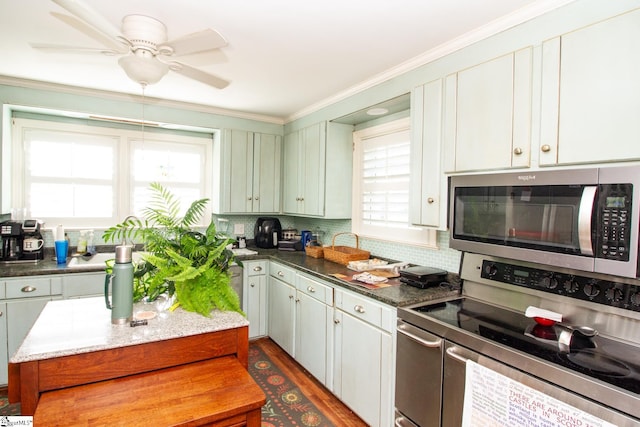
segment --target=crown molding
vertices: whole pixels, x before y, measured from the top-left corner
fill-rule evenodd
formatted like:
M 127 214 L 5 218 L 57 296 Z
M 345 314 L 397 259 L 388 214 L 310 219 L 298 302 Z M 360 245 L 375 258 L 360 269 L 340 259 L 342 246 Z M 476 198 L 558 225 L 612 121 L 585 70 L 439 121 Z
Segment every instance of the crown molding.
M 200 104 L 169 100 L 160 98 L 95 89 L 60 84 L 42 81 L 26 79 L 0 75 L 0 85 L 4 85 L 18 87 L 40 90 L 52 91 L 67 94 L 83 96 L 90 96 L 119 101 L 124 101 L 151 104 L 164 107 L 181 109 L 204 113 L 226 116 L 236 118 L 252 120 L 280 125 L 285 124 L 282 118 L 238 111 Z

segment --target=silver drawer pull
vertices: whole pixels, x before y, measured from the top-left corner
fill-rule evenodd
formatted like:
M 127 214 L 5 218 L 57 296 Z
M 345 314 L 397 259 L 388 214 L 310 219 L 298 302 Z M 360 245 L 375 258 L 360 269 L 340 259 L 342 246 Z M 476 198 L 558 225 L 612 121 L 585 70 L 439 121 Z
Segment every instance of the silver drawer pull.
M 315 289 L 311 286 L 308 286 L 307 289 L 308 292 L 315 293 Z
M 254 288 L 252 287 L 255 287 L 255 283 L 251 283 L 250 286 L 250 287 Z
M 283 277 L 286 275 L 281 271 L 278 271 L 277 274 L 278 276 Z
M 365 313 L 365 308 L 363 306 L 359 305 L 355 305 L 354 308 L 355 311 L 359 313 Z
M 33 292 L 37 290 L 35 287 L 29 285 L 22 288 L 21 291 L 27 293 Z
M 253 271 L 260 272 L 258 271 L 262 271 L 262 267 L 261 266 L 257 266 L 253 268 Z

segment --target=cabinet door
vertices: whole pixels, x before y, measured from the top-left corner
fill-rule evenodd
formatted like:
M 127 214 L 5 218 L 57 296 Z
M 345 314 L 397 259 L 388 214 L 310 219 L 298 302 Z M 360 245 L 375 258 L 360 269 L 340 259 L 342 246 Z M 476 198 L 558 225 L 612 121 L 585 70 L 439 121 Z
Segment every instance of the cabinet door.
M 267 280 L 265 275 L 259 275 L 255 276 L 248 276 L 245 288 L 247 293 L 247 305 L 245 309 L 249 323 L 249 338 L 252 338 L 266 335 L 266 308 L 265 304 L 266 300 L 266 282 Z
M 532 68 L 531 49 L 527 48 L 469 68 L 447 78 L 447 96 L 445 126 L 451 127 L 445 131 L 445 144 L 451 152 L 446 155 L 445 167 L 447 172 L 492 169 L 529 166 L 531 125 L 531 94 Z
M 391 422 L 392 416 L 390 409 L 390 402 L 383 401 L 383 397 L 388 397 L 390 393 L 390 386 L 388 376 L 392 368 L 392 339 L 390 334 L 385 333 L 380 330 L 341 311 L 336 310 L 335 315 L 336 326 L 335 330 L 334 393 L 369 425 L 374 426 L 387 426 Z
M 7 318 L 6 303 L 0 303 L 0 343 L 3 343 L 3 347 L 7 342 Z M 5 346 L 4 351 L 0 351 L 0 384 L 4 385 L 8 384 L 8 362 L 9 356 Z
M 254 143 L 253 182 L 253 198 L 252 211 L 258 213 L 276 213 L 280 211 L 280 194 L 282 142 L 282 138 L 276 135 L 260 134 L 254 134 Z
M 222 194 L 223 200 L 222 204 L 224 212 L 235 213 L 243 213 L 252 212 L 253 200 L 253 133 L 239 130 L 230 130 L 226 129 L 224 133 L 222 160 L 225 172 L 222 177 Z
M 44 307 L 52 298 L 48 297 L 26 298 L 19 300 L 8 301 L 6 304 L 7 324 L 8 351 L 9 355 L 13 355 L 24 339 Z
M 599 162 L 640 159 L 640 121 L 637 116 L 640 109 L 640 25 L 640 10 L 635 10 L 548 41 L 543 44 L 542 114 L 541 118 L 540 165 Z
M 286 135 L 284 139 L 283 162 L 283 212 L 295 214 L 299 213 L 299 207 L 300 192 L 298 188 L 300 177 L 298 173 L 300 164 L 300 148 L 299 141 L 301 132 L 297 131 Z
M 302 206 L 301 213 L 308 215 L 321 216 L 324 214 L 325 172 L 325 138 L 326 134 L 325 121 L 303 129 L 300 143 L 301 143 L 302 156 L 299 189 L 301 189 L 300 202 Z
M 269 328 L 268 332 L 271 339 L 292 356 L 294 355 L 294 323 L 295 319 L 294 314 L 295 304 L 294 306 L 295 288 L 273 277 L 269 277 L 269 309 L 268 318 Z
M 328 322 L 331 317 L 329 307 L 325 304 L 299 291 L 296 296 L 296 323 L 295 346 L 295 359 L 317 379 L 325 385 L 326 379 L 327 355 L 326 353 L 327 343 L 327 326 Z
M 447 202 L 446 177 L 442 174 L 441 161 L 442 107 L 443 83 L 440 79 L 414 89 L 411 95 L 411 151 L 412 155 L 411 170 L 411 182 L 410 219 L 413 224 L 423 225 L 442 230 L 446 229 Z

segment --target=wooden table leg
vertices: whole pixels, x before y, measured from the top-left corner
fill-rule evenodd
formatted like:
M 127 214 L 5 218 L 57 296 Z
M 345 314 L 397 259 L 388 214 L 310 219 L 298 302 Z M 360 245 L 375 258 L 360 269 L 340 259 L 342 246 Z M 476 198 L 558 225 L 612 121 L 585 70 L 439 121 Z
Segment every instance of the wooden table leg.
M 36 360 L 31 362 L 25 362 L 20 364 L 20 392 L 21 414 L 24 415 L 34 415 L 39 398 L 39 386 L 38 363 Z

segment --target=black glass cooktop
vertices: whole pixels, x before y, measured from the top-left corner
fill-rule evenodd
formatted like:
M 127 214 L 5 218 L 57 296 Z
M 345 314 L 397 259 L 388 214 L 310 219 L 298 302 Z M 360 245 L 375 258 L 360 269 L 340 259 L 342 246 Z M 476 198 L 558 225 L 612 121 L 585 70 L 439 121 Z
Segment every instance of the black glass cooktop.
M 619 387 L 640 395 L 640 350 L 636 347 L 600 336 L 588 337 L 574 334 L 569 352 L 561 352 L 558 345 L 558 336 L 563 331 L 563 326 L 542 326 L 522 314 L 466 298 L 463 298 L 447 302 L 413 308 L 415 311 L 501 344 Z

